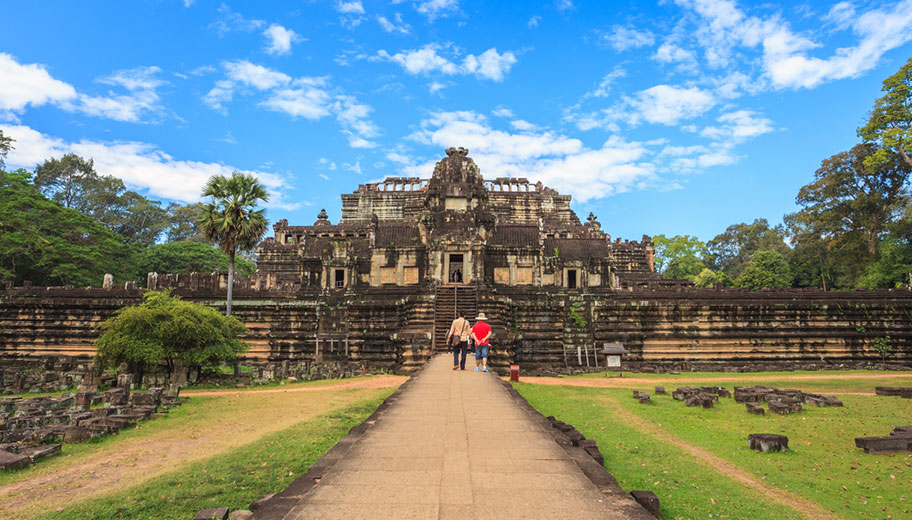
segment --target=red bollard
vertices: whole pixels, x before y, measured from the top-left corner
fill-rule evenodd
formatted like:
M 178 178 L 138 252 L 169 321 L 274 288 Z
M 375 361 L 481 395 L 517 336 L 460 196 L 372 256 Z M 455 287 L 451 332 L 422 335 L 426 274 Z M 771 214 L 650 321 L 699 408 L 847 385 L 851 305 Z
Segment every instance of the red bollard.
M 510 381 L 514 382 L 518 382 L 519 380 L 519 365 L 510 365 Z

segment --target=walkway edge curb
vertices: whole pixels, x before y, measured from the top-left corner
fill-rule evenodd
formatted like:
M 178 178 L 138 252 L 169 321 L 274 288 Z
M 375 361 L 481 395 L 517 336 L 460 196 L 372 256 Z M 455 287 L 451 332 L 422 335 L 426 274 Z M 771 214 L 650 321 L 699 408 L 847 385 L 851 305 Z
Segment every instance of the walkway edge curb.
M 623 490 L 609 471 L 581 447 L 573 445 L 569 437 L 553 426 L 552 422 L 533 406 L 508 382 L 498 377 L 498 381 L 505 386 L 512 399 L 536 421 L 540 423 L 551 435 L 553 439 L 579 467 L 587 478 L 600 490 L 605 498 L 613 503 L 617 510 L 624 513 L 625 517 L 630 520 L 656 520 L 654 516 L 641 505 L 628 493 Z
M 255 520 L 281 520 L 297 505 L 304 495 L 308 493 L 326 473 L 331 470 L 337 461 L 344 459 L 353 446 L 364 437 L 369 430 L 381 419 L 384 414 L 401 396 L 424 369 L 425 365 L 415 372 L 381 403 L 373 413 L 361 423 L 351 428 L 348 434 L 338 442 L 318 460 L 308 468 L 307 472 L 296 479 L 282 491 L 265 500 L 261 498 L 254 502 L 257 506 L 251 505 Z

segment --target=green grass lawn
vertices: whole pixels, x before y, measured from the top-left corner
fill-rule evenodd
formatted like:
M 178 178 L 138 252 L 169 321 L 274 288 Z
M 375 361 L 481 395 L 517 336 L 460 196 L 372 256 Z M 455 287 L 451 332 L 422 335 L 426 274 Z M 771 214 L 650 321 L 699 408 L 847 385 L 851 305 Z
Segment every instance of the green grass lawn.
M 894 425 L 912 423 L 912 400 L 875 396 L 842 395 L 845 408 L 807 408 L 797 415 L 760 417 L 747 414 L 743 404 L 722 398 L 715 409 L 689 408 L 669 396 L 653 396 L 654 405 L 642 405 L 632 398 L 630 389 L 549 386 L 519 383 L 515 387 L 544 415 L 553 415 L 576 426 L 584 435 L 597 441 L 605 457 L 607 466 L 625 490 L 645 489 L 654 491 L 662 501 L 663 516 L 672 518 L 730 518 L 763 519 L 797 518 L 797 513 L 722 475 L 710 464 L 624 420 L 617 407 L 690 444 L 703 449 L 773 487 L 789 491 L 818 504 L 842 518 L 912 518 L 912 454 L 869 455 L 854 447 L 854 436 L 886 435 Z M 779 433 L 789 436 L 791 452 L 779 454 L 761 454 L 747 449 L 747 436 L 751 433 Z M 818 383 L 850 392 L 874 388 L 868 380 L 831 380 Z M 813 390 L 806 380 L 766 385 Z M 670 393 L 674 387 L 667 378 L 660 378 Z M 650 385 L 640 387 L 653 393 Z
M 371 390 L 367 398 L 357 403 L 322 415 L 266 437 L 226 454 L 219 455 L 199 462 L 179 466 L 170 472 L 128 489 L 71 505 L 62 504 L 62 510 L 38 517 L 49 519 L 188 519 L 201 509 L 213 507 L 228 507 L 232 509 L 246 509 L 252 501 L 266 494 L 279 492 L 303 473 L 354 426 L 363 421 L 394 389 Z

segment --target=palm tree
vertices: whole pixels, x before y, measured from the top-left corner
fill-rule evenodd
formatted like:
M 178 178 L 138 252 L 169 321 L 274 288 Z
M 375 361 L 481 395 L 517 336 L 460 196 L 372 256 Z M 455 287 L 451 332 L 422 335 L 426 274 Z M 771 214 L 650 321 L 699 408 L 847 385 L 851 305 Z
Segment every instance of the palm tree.
M 229 177 L 217 175 L 210 178 L 203 190 L 203 197 L 211 197 L 210 201 L 204 205 L 200 220 L 200 224 L 203 235 L 211 242 L 218 245 L 222 251 L 229 255 L 229 263 L 226 316 L 231 314 L 236 252 L 240 249 L 251 249 L 259 242 L 267 228 L 267 221 L 262 210 L 254 209 L 260 201 L 268 201 L 268 194 L 265 189 L 254 176 L 235 172 Z

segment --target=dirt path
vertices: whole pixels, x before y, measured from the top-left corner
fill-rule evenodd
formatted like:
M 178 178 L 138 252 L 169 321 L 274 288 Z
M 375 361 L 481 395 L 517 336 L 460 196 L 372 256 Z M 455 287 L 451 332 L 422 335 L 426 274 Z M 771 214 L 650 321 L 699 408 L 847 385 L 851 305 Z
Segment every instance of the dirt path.
M 870 380 L 907 378 L 912 379 L 912 373 L 893 373 L 889 374 L 804 374 L 798 375 L 752 376 L 748 374 L 707 378 L 686 376 L 669 378 L 656 378 L 632 377 L 594 379 L 586 378 L 536 377 L 521 377 L 522 382 L 535 384 L 607 388 L 638 388 L 643 385 L 668 384 L 690 384 L 737 383 L 742 382 L 757 383 L 788 380 Z
M 625 423 L 653 437 L 686 451 L 696 459 L 725 476 L 761 494 L 767 499 L 794 509 L 804 517 L 810 520 L 839 520 L 834 514 L 815 503 L 786 490 L 773 487 L 758 479 L 727 461 L 706 450 L 688 443 L 635 414 L 623 408 L 616 400 L 604 395 L 601 399 L 607 404 L 606 409 L 609 410 Z
M 337 383 L 311 386 L 301 386 L 297 385 L 284 388 L 246 389 L 222 390 L 195 390 L 181 391 L 181 396 L 215 396 L 257 394 L 281 393 L 310 392 L 356 388 L 371 388 L 376 389 L 397 386 L 406 380 L 406 376 L 395 376 L 385 375 L 357 379 L 341 380 Z
M 47 462 L 49 466 L 24 479 L 0 487 L 0 518 L 27 519 L 85 499 L 134 486 L 186 464 L 203 460 L 255 441 L 264 436 L 282 430 L 326 412 L 356 402 L 364 397 L 364 392 L 333 392 L 342 389 L 378 389 L 398 386 L 405 378 L 393 376 L 359 379 L 320 386 L 238 391 L 186 392 L 196 396 L 222 396 L 217 409 L 199 410 L 195 416 L 183 416 L 172 425 L 168 424 L 153 436 L 138 436 L 106 443 L 97 450 L 73 456 L 73 460 L 65 460 L 65 455 Z

